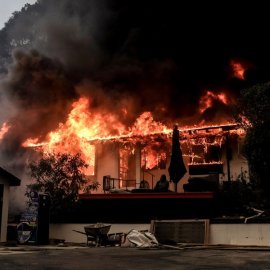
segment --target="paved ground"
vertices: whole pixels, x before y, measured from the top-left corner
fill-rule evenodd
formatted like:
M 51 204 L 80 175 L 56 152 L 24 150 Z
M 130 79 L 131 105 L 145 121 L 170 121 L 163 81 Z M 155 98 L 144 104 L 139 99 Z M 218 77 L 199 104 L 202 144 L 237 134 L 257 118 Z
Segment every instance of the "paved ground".
M 164 269 L 168 270 L 175 269 L 180 270 L 184 269 L 193 270 L 199 270 L 214 269 L 223 270 L 228 269 L 255 270 L 270 270 L 270 249 L 244 248 L 225 249 L 214 247 L 209 248 L 197 247 L 192 247 L 177 250 L 169 249 L 144 249 L 116 247 L 100 247 L 96 248 L 84 247 L 65 247 L 61 248 L 53 247 L 28 247 L 8 248 L 2 247 L 0 250 L 0 270 L 67 270 L 84 270 L 133 269 L 139 270 L 144 269 L 149 270 L 153 269 L 157 270 Z

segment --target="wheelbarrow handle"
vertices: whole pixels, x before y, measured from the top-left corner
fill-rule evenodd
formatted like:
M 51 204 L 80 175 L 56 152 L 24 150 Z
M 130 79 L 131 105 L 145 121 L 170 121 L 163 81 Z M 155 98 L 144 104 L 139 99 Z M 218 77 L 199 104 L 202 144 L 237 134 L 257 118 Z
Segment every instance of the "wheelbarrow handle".
M 72 230 L 72 231 L 82 234 L 86 235 L 86 233 L 81 231 L 76 230 Z

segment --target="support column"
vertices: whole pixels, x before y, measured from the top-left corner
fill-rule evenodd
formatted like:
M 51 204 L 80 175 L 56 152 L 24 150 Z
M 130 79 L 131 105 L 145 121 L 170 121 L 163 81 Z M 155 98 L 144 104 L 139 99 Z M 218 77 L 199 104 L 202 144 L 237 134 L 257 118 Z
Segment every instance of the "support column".
M 117 144 L 109 143 L 101 144 L 96 146 L 96 178 L 102 186 L 103 184 L 103 176 L 108 175 L 109 175 L 113 178 L 119 178 L 119 174 L 120 170 L 119 165 L 119 147 Z M 119 183 L 118 182 L 117 188 L 120 188 L 118 187 Z
M 135 152 L 135 156 L 136 170 L 136 188 L 138 188 L 141 180 L 142 180 L 141 169 L 141 144 L 139 143 L 136 144 Z

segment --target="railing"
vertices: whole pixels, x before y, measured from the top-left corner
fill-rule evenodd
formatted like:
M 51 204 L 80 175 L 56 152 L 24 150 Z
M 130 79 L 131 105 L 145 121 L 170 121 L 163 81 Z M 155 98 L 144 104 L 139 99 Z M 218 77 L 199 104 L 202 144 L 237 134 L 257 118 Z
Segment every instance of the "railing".
M 132 180 L 116 178 L 113 178 L 108 175 L 104 176 L 103 177 L 103 188 L 104 192 L 113 189 L 123 189 L 128 190 L 129 187 L 136 187 L 136 180 L 132 179 Z
M 103 188 L 104 192 L 109 191 L 113 189 L 120 189 L 129 190 L 129 188 L 133 188 L 131 189 L 138 188 L 143 188 L 148 189 L 150 188 L 149 183 L 145 180 L 144 179 L 138 183 L 137 182 L 135 179 L 127 179 L 113 178 L 109 176 L 111 175 L 105 175 L 107 176 L 103 176 Z M 154 175 L 153 175 L 150 173 L 148 173 L 152 175 L 152 187 L 151 187 L 153 190 L 153 179 Z

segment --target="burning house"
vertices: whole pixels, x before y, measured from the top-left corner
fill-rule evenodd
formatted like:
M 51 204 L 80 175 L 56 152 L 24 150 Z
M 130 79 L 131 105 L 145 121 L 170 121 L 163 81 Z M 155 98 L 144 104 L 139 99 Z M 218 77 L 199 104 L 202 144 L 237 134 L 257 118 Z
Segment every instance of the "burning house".
M 137 105 L 135 101 L 123 98 L 116 107 L 112 107 L 112 102 L 102 91 L 94 93 L 87 92 L 91 85 L 85 85 L 80 91 L 81 95 L 61 112 L 61 106 L 56 106 L 56 114 L 62 113 L 66 115 L 61 122 L 55 117 L 53 128 L 50 121 L 44 128 L 41 120 L 36 127 L 36 118 L 32 117 L 25 127 L 17 118 L 15 124 L 5 123 L 1 126 L 2 136 L 0 140 L 3 146 L 14 148 L 14 144 L 7 144 L 10 134 L 14 136 L 18 145 L 16 153 L 24 152 L 23 158 L 30 153 L 36 152 L 42 155 L 49 153 L 64 153 L 75 154 L 80 153 L 81 157 L 89 166 L 83 173 L 88 176 L 89 181 L 98 181 L 100 185 L 98 190 L 89 194 L 81 194 L 82 208 L 62 219 L 71 222 L 97 222 L 101 220 L 109 222 L 147 222 L 152 219 L 185 218 L 208 218 L 215 215 L 214 191 L 226 181 L 233 181 L 239 178 L 248 180 L 248 165 L 246 160 L 242 155 L 241 146 L 245 136 L 243 129 L 231 120 L 226 110 L 231 100 L 223 93 L 215 94 L 209 90 L 200 100 L 198 110 L 194 118 L 187 119 L 163 117 L 160 111 L 145 111 L 138 113 L 128 109 L 129 104 Z M 171 160 L 172 148 L 172 128 L 175 122 L 181 123 L 179 127 L 179 139 L 181 147 L 183 160 L 187 171 L 177 186 L 177 192 L 175 192 L 174 184 L 170 183 L 169 189 L 171 192 L 162 193 L 153 192 L 153 188 L 162 175 L 169 177 L 168 169 Z M 124 201 L 128 201 L 129 212 L 124 215 L 114 215 L 116 209 L 121 209 Z M 41 117 L 44 112 L 47 118 L 47 110 L 41 110 L 35 106 L 26 112 L 31 116 L 37 114 Z M 24 132 L 15 132 L 16 123 Z M 181 211 L 173 211 L 172 205 Z M 157 114 L 159 121 L 155 120 Z M 223 109 L 224 113 L 220 114 Z
M 240 179 L 249 181 L 249 169 L 247 161 L 241 151 L 246 132 L 233 120 L 232 111 L 241 90 L 269 80 L 269 51 L 265 37 L 268 32 L 268 16 L 261 16 L 262 20 L 250 20 L 254 12 L 254 5 L 246 12 L 228 5 L 228 12 L 223 12 L 226 7 L 214 9 L 202 2 L 202 6 L 183 5 L 178 1 L 135 1 L 41 0 L 32 5 L 27 5 L 19 12 L 14 13 L 0 33 L 1 38 L 0 55 L 0 197 L 0 242 L 4 239 L 7 216 L 7 193 L 9 185 L 17 185 L 10 176 L 2 178 L 1 165 L 21 178 L 21 186 L 10 192 L 10 207 L 16 216 L 25 205 L 25 187 L 31 183 L 27 164 L 47 154 L 78 154 L 89 167 L 83 172 L 90 181 L 98 181 L 99 189 L 87 194 L 81 191 L 79 204 L 72 209 L 66 209 L 52 222 L 87 223 L 97 222 L 120 223 L 147 223 L 151 220 L 174 219 L 207 219 L 224 215 L 218 208 L 216 191 L 222 184 Z M 170 180 L 169 170 L 172 153 L 173 125 L 178 123 L 181 152 L 186 172 L 177 184 L 169 182 L 169 192 L 157 192 L 153 190 L 158 180 L 164 175 Z M 240 22 L 242 27 L 236 27 L 236 22 Z
M 187 172 L 181 180 L 176 193 L 174 183 L 170 183 L 169 192 L 158 193 L 153 189 L 160 177 L 165 174 L 169 180 L 168 168 L 170 164 L 172 149 L 172 130 L 166 129 L 161 132 L 138 136 L 123 136 L 90 142 L 95 148 L 95 164 L 93 178 L 99 181 L 101 189 L 93 194 L 80 194 L 84 207 L 84 214 L 91 209 L 99 209 L 99 211 L 93 211 L 89 212 L 92 221 L 98 221 L 102 215 L 102 220 L 120 222 L 148 222 L 152 219 L 202 218 L 208 218 L 216 216 L 219 210 L 215 208 L 215 191 L 225 182 L 239 180 L 248 180 L 248 164 L 241 151 L 242 144 L 245 136 L 244 130 L 236 124 L 232 124 L 213 125 L 189 128 L 180 128 L 180 139 L 184 162 Z M 124 203 L 128 210 L 124 215 L 115 213 L 115 209 L 122 209 Z M 79 221 L 88 221 L 88 219 L 79 219 Z
M 195 119 L 186 119 L 163 117 L 161 112 L 153 111 L 145 111 L 136 115 L 133 110 L 128 110 L 128 105 L 137 103 L 132 100 L 121 99 L 118 105 L 112 110 L 112 101 L 100 92 L 91 95 L 87 91 L 90 85 L 85 85 L 80 91 L 81 95 L 62 112 L 66 115 L 63 121 L 54 120 L 54 127 L 42 126 L 42 121 L 32 130 L 27 125 L 34 126 L 37 120 L 33 116 L 24 128 L 20 121 L 15 123 L 26 132 L 14 133 L 16 125 L 11 123 L 4 123 L 1 128 L 2 134 L 1 142 L 3 146 L 12 148 L 12 153 L 21 153 L 25 164 L 27 154 L 35 152 L 42 155 L 48 153 L 64 153 L 75 154 L 80 153 L 81 157 L 89 166 L 83 173 L 88 176 L 89 181 L 98 181 L 100 185 L 99 189 L 91 194 L 81 194 L 81 199 L 94 198 L 109 198 L 116 193 L 124 193 L 140 199 L 145 209 L 146 193 L 163 198 L 189 196 L 196 192 L 195 197 L 200 197 L 195 208 L 199 209 L 199 205 L 203 205 L 201 199 L 212 199 L 214 190 L 225 181 L 232 181 L 244 176 L 248 179 L 248 165 L 241 153 L 241 145 L 245 135 L 242 129 L 236 124 L 229 120 L 228 114 L 224 117 L 211 112 L 212 116 L 216 116 L 207 121 L 202 117 L 214 107 L 228 108 L 228 98 L 222 93 L 217 95 L 209 91 L 201 98 Z M 160 177 L 165 174 L 169 180 L 168 170 L 171 158 L 172 142 L 172 127 L 175 122 L 181 123 L 179 127 L 180 141 L 183 159 L 187 172 L 183 177 L 178 185 L 177 193 L 155 195 L 152 191 Z M 13 150 L 16 145 L 7 143 L 12 134 L 18 144 L 16 152 Z M 33 112 L 40 114 L 35 107 L 28 112 L 31 117 Z M 170 183 L 169 191 L 174 191 L 174 184 Z M 56 106 L 56 113 L 60 112 L 59 106 Z M 143 180 L 145 184 L 144 189 L 140 185 Z M 106 211 L 108 204 L 103 203 Z M 154 120 L 158 115 L 160 120 Z M 209 207 L 205 206 L 203 212 Z M 155 209 L 153 204 L 150 208 Z
M 225 181 L 232 181 L 241 178 L 248 179 L 248 166 L 246 161 L 241 152 L 241 147 L 244 137 L 244 131 L 236 124 L 225 124 L 227 125 L 204 126 L 204 127 L 180 129 L 180 138 L 184 162 L 188 172 L 184 176 L 178 189 L 178 192 L 189 191 L 212 191 Z M 147 181 L 148 187 L 153 188 L 162 174 L 167 175 L 169 180 L 168 168 L 170 160 L 171 150 L 171 132 L 166 132 L 139 136 L 123 137 L 111 139 L 104 141 L 95 142 L 96 150 L 96 158 L 95 177 L 99 181 L 104 191 L 139 189 L 141 181 Z M 170 189 L 173 190 L 172 183 Z
M 168 168 L 170 163 L 171 149 L 172 129 L 163 123 L 154 121 L 153 116 L 150 112 L 145 112 L 138 117 L 132 127 L 126 129 L 113 114 L 107 116 L 114 127 L 114 133 L 111 133 L 111 125 L 105 125 L 103 115 L 89 113 L 88 98 L 80 98 L 73 106 L 66 123 L 60 124 L 58 129 L 49 133 L 45 142 L 38 142 L 38 138 L 27 140 L 22 144 L 26 147 L 32 147 L 37 151 L 44 153 L 49 152 L 58 152 L 81 153 L 83 159 L 90 165 L 85 173 L 90 179 L 100 182 L 100 188 L 97 193 L 112 191 L 126 191 L 139 188 L 141 181 L 146 181 L 148 187 L 152 190 L 162 174 L 166 175 L 169 180 Z M 241 152 L 241 147 L 245 133 L 237 124 L 233 123 L 226 124 L 194 126 L 192 127 L 179 127 L 180 139 L 183 158 L 187 171 L 178 188 L 177 192 L 190 191 L 213 191 L 222 181 L 232 181 L 244 176 L 248 180 L 248 164 Z M 198 187 L 206 181 L 209 186 Z M 172 184 L 169 189 L 173 190 Z

